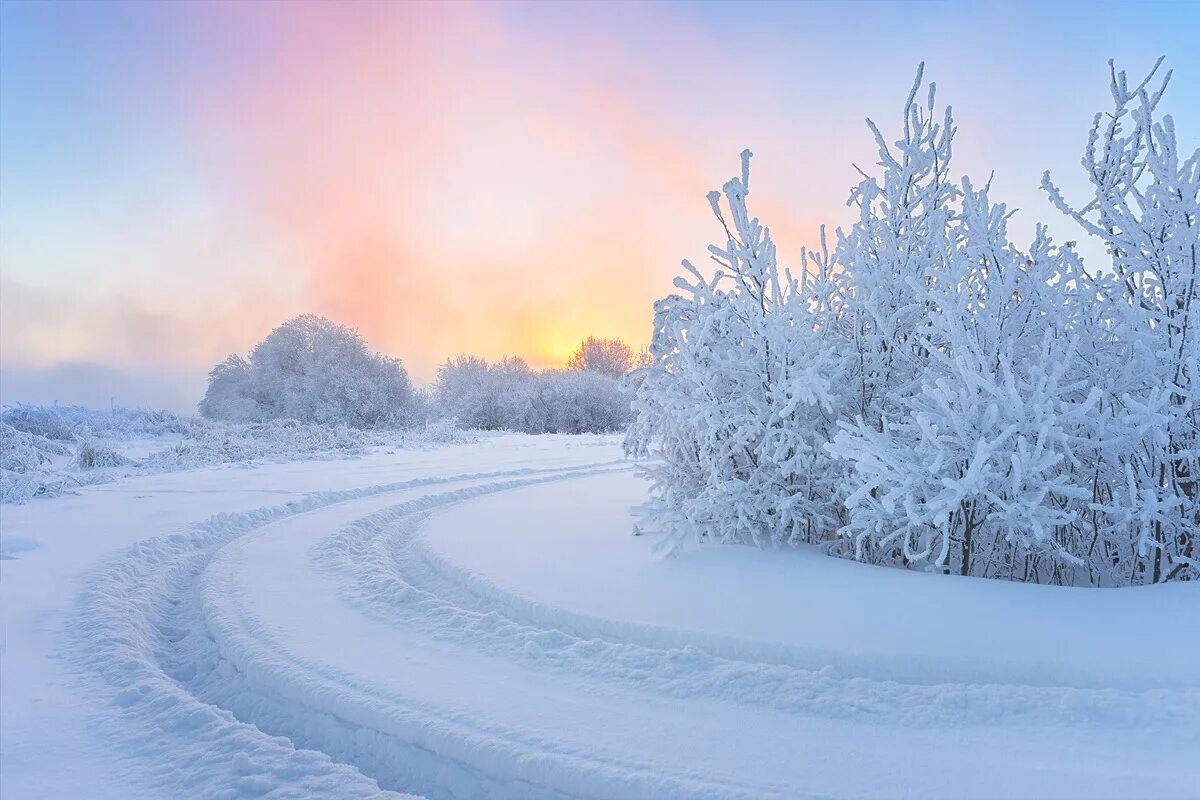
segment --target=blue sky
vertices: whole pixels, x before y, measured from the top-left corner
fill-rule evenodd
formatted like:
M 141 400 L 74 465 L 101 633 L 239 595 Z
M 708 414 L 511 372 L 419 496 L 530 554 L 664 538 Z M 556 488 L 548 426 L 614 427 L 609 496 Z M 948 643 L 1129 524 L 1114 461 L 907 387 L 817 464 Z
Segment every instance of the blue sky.
M 785 259 L 792 263 L 821 223 L 845 224 L 852 167 L 873 162 L 865 116 L 892 130 L 917 61 L 957 113 L 957 171 L 983 180 L 994 170 L 994 196 L 1020 209 L 1012 228 L 1021 240 L 1042 220 L 1064 239 L 1078 236 L 1036 189 L 1045 168 L 1076 198 L 1084 189 L 1078 162 L 1092 114 L 1107 106 L 1107 59 L 1139 74 L 1164 53 L 1175 76 L 1165 104 L 1187 145 L 1200 141 L 1200 3 L 674 3 L 644 4 L 4 3 L 0 12 L 0 400 L 114 399 L 186 407 L 198 398 L 207 368 L 232 350 L 244 351 L 289 315 L 316 310 L 359 328 L 374 346 L 404 359 L 418 379 L 428 379 L 445 356 L 463 352 L 524 355 L 539 366 L 553 364 L 589 333 L 645 341 L 652 300 L 668 291 L 680 257 L 699 258 L 715 231 L 703 195 L 736 171 L 739 150 L 754 149 L 755 209 L 776 230 Z

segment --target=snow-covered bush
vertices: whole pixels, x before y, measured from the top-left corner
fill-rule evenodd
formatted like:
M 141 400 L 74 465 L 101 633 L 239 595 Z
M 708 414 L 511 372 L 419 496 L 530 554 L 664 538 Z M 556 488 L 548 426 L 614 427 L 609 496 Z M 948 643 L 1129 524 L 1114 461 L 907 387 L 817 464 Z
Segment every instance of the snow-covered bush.
M 648 468 L 656 499 L 647 522 L 666 531 L 668 550 L 691 540 L 774 544 L 817 541 L 840 521 L 838 469 L 823 448 L 833 432 L 836 410 L 846 400 L 834 381 L 843 364 L 839 331 L 818 321 L 834 321 L 835 289 L 826 253 L 810 259 L 816 274 L 797 277 L 780 270 L 770 233 L 747 210 L 750 151 L 742 153 L 742 175 L 723 187 L 729 218 L 724 215 L 717 191 L 708 195 L 713 211 L 729 236 L 725 246 L 708 248 L 720 267 L 710 279 L 685 260 L 688 276 L 675 279 L 682 292 L 657 302 L 650 354 L 653 364 L 636 372 L 636 420 L 626 440 L 633 454 L 657 456 Z
M 284 461 L 300 459 L 318 454 L 359 455 L 369 446 L 384 443 L 383 433 L 373 436 L 366 432 L 344 426 L 332 426 L 288 420 L 273 420 L 261 423 L 231 424 L 197 419 L 185 438 L 178 443 L 151 454 L 146 463 L 157 468 L 175 470 L 230 463 L 238 463 L 261 460 Z
M 38 496 L 54 496 L 87 485 L 109 481 L 121 476 L 188 469 L 226 464 L 265 461 L 281 462 L 319 458 L 349 457 L 383 449 L 429 448 L 477 441 L 479 433 L 460 429 L 447 420 L 436 420 L 404 428 L 364 429 L 285 420 L 246 424 L 177 417 L 166 412 L 131 409 L 92 410 L 75 406 L 18 406 L 4 411 L 0 425 L 0 503 L 22 503 Z M 54 439 L 14 427 L 7 419 L 34 430 L 51 432 L 63 438 Z
M 462 427 L 483 430 L 506 430 L 530 433 L 607 433 L 623 430 L 631 420 L 630 397 L 622 388 L 620 380 L 600 369 L 582 368 L 563 370 L 534 371 L 520 358 L 510 357 L 493 364 L 475 356 L 463 356 L 448 361 L 440 368 L 431 403 L 436 415 L 453 419 Z
M 933 85 L 920 103 L 921 72 L 905 104 L 901 137 L 891 144 L 872 122 L 881 173 L 864 177 L 850 195 L 859 220 L 838 235 L 834 253 L 806 254 L 799 280 L 778 266 L 769 234 L 745 209 L 749 169 L 725 186 L 729 218 L 709 195 L 729 244 L 710 249 L 720 268 L 709 278 L 684 261 L 689 276 L 675 281 L 684 292 L 658 302 L 650 366 L 639 371 L 629 450 L 660 456 L 649 468 L 655 491 L 648 518 L 667 532 L 666 541 L 824 542 L 830 552 L 880 563 L 970 575 L 1082 585 L 1120 585 L 1200 578 L 1200 441 L 1200 361 L 1196 293 L 1200 244 L 1200 151 L 1182 156 L 1171 117 L 1155 117 L 1167 80 L 1130 87 L 1124 74 L 1113 71 L 1113 113 L 1097 116 L 1084 159 L 1095 194 L 1079 211 L 1069 205 L 1047 175 L 1043 184 L 1055 205 L 1108 245 L 1112 266 L 1088 271 L 1070 242 L 1056 246 L 1043 225 L 1024 251 L 1008 240 L 1008 210 L 967 179 L 950 178 L 954 129 L 950 108 L 938 111 Z
M 65 444 L 40 435 L 20 430 L 6 422 L 0 421 L 0 469 L 16 472 L 26 472 L 35 470 L 53 461 L 55 457 L 69 455 L 71 451 Z
M 517 429 L 530 433 L 610 433 L 624 430 L 631 420 L 630 399 L 616 378 L 599 371 L 566 371 L 547 371 L 533 376 L 524 395 L 527 406 L 523 426 Z
M 1156 114 L 1171 77 L 1170 71 L 1155 85 L 1161 57 L 1148 76 L 1131 89 L 1126 74 L 1110 66 L 1113 110 L 1095 116 L 1082 163 L 1092 186 L 1092 197 L 1079 209 L 1070 205 L 1046 173 L 1042 184 L 1054 204 L 1107 246 L 1115 289 L 1111 324 L 1123 344 L 1114 357 L 1097 364 L 1110 401 L 1107 408 L 1111 429 L 1105 431 L 1107 481 L 1094 503 L 1105 556 L 1117 562 L 1115 569 L 1128 569 L 1131 583 L 1200 577 L 1200 301 L 1200 147 L 1189 154 L 1180 147 L 1172 117 Z
M 477 440 L 477 433 L 462 430 L 444 421 L 398 429 L 367 429 L 306 423 L 294 420 L 273 420 L 261 423 L 233 424 L 197 418 L 181 441 L 152 453 L 141 465 L 153 471 L 178 470 L 234 463 L 266 462 L 284 462 L 317 458 L 332 458 L 357 456 L 379 448 L 427 448 L 450 444 L 468 443 Z
M 438 414 L 456 420 L 459 426 L 470 429 L 487 430 L 525 430 L 529 403 L 529 389 L 533 373 L 524 361 L 514 356 L 492 365 L 481 357 L 462 356 L 447 361 L 439 370 L 433 394 L 433 402 Z
M 95 411 L 76 406 L 41 406 L 19 405 L 4 410 L 0 415 L 0 503 L 23 503 L 36 496 L 57 494 L 72 488 L 110 479 L 104 468 L 126 466 L 131 463 L 106 443 L 125 439 L 173 435 L 184 428 L 184 421 L 167 412 L 116 408 L 105 411 Z
M 960 573 L 1029 578 L 1043 565 L 1051 572 L 1082 564 L 1073 554 L 1080 543 L 1070 534 L 1091 496 L 1091 487 L 1073 467 L 1095 460 L 1094 442 L 1088 438 L 1101 395 L 1081 371 L 1077 326 L 1063 316 L 1042 316 L 1046 293 L 1070 291 L 1050 282 L 1072 282 L 1073 252 L 1053 247 L 1041 230 L 1029 255 L 1005 245 L 978 259 L 973 234 L 961 232 L 969 264 L 990 265 L 957 284 L 949 283 L 931 293 L 939 310 L 930 327 L 941 346 L 929 348 L 929 360 L 914 394 L 901 396 L 897 413 L 872 426 L 862 418 L 844 425 L 830 450 L 853 466 L 852 492 L 845 501 L 850 517 L 841 532 L 853 541 L 855 556 L 878 562 L 928 566 Z M 999 205 L 986 214 L 998 235 L 986 241 L 1003 242 L 1004 208 Z M 974 197 L 987 211 L 986 189 Z
M 70 455 L 70 448 L 61 442 L 46 437 L 42 435 L 19 430 L 5 421 L 0 421 L 0 502 L 16 503 L 25 502 L 45 489 L 46 475 L 54 462 Z
M 302 315 L 279 326 L 244 359 L 233 354 L 210 371 L 209 386 L 199 408 L 203 416 L 232 422 L 261 422 L 278 418 L 333 425 L 342 424 L 360 428 L 412 424 L 419 410 L 409 378 L 398 360 L 370 351 L 356 331 L 313 315 Z
M 119 453 L 113 448 L 91 439 L 88 439 L 81 443 L 71 462 L 71 466 L 80 469 L 86 470 L 126 466 L 130 466 L 133 462 Z
M 76 441 L 89 437 L 120 437 L 153 436 L 184 433 L 187 421 L 167 411 L 147 409 L 129 409 L 117 407 L 106 410 L 89 409 L 81 406 L 55 404 L 46 406 L 18 404 L 0 411 L 0 421 L 20 431 L 59 441 Z

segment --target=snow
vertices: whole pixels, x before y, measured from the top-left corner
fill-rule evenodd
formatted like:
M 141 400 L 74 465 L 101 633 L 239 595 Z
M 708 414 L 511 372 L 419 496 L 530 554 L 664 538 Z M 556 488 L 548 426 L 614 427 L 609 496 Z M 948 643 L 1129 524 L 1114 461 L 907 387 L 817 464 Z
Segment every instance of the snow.
M 663 559 L 650 558 L 651 538 L 629 536 L 635 517 L 630 508 L 645 499 L 645 484 L 628 472 L 566 484 L 562 492 L 548 493 L 533 487 L 454 506 L 425 525 L 420 536 L 432 564 L 498 607 L 519 615 L 516 605 L 569 612 L 577 620 L 596 618 L 610 628 L 651 625 L 662 629 L 644 637 L 674 636 L 680 644 L 704 640 L 706 650 L 812 666 L 832 663 L 846 673 L 923 682 L 1017 682 L 1041 685 L 1183 688 L 1200 685 L 1200 643 L 1178 633 L 1194 627 L 1200 591 L 1183 583 L 1098 592 L 929 575 L 829 558 L 815 548 L 773 551 L 739 546 L 713 546 Z M 522 548 L 492 534 L 495 528 L 520 530 Z
M 346 458 L 396 448 L 425 448 L 477 440 L 480 432 L 460 429 L 448 420 L 433 420 L 406 428 L 358 429 L 342 425 L 330 426 L 285 419 L 249 424 L 220 422 L 140 409 L 91 410 L 77 406 L 17 406 L 0 413 L 0 503 L 21 503 L 67 493 L 82 487 L 136 474 L 148 474 L 205 467 L 256 462 Z
M 614 437 L 503 436 L 433 450 L 367 454 L 353 459 L 226 467 L 127 477 L 70 495 L 2 509 L 0 591 L 5 636 L 0 701 L 0 794 L 4 797 L 369 797 L 397 791 L 433 797 L 1193 796 L 1200 787 L 1200 646 L 1192 632 L 1200 593 L 1189 583 L 1109 590 L 1026 585 L 904 572 L 830 558 L 810 550 L 771 552 L 723 546 L 654 559 L 650 537 L 633 537 L 631 510 L 648 492 Z

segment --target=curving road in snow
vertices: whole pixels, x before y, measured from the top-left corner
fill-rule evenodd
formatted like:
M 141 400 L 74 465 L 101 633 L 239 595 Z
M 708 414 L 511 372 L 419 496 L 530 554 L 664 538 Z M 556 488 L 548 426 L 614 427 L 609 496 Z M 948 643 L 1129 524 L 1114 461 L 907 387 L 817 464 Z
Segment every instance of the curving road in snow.
M 5 539 L 24 543 L 2 567 L 6 640 L 0 699 L 0 792 L 5 797 L 365 797 L 406 793 L 434 798 L 684 797 L 1186 797 L 1200 794 L 1200 591 L 1185 585 L 1110 592 L 1026 586 L 880 570 L 817 555 L 716 548 L 665 561 L 650 559 L 646 538 L 631 536 L 630 509 L 646 492 L 613 438 L 507 437 L 425 453 L 378 455 L 354 461 L 221 470 L 139 479 L 5 512 Z

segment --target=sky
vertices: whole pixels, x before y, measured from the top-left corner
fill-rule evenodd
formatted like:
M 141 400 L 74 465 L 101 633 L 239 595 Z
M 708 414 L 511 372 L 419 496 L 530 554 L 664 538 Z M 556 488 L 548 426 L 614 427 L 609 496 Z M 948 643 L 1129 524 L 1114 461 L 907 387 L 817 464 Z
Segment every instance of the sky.
M 417 381 L 430 381 L 446 357 L 469 352 L 494 359 L 516 353 L 538 367 L 560 366 L 584 336 L 616 336 L 638 346 L 648 341 L 653 301 L 668 293 L 682 257 L 699 263 L 720 233 L 704 195 L 738 172 L 741 149 L 754 150 L 750 204 L 775 235 L 783 262 L 795 265 L 822 225 L 849 225 L 854 215 L 845 202 L 857 172 L 876 162 L 865 117 L 893 135 L 918 62 L 956 113 L 956 172 L 993 180 L 993 197 L 1020 209 L 1011 226 L 1020 242 L 1043 220 L 1061 240 L 1079 236 L 1037 189 L 1046 168 L 1073 198 L 1085 198 L 1080 158 L 1093 114 L 1109 104 L 1107 60 L 1140 75 L 1162 54 L 1175 74 L 1164 105 L 1189 148 L 1200 142 L 1200 3 L 604 3 L 236 2 L 30 3 L 0 0 L 0 401 L 144 404 L 190 411 L 203 393 L 206 370 L 231 352 L 245 353 L 282 321 L 310 311 L 357 328 L 372 347 L 401 359 Z

